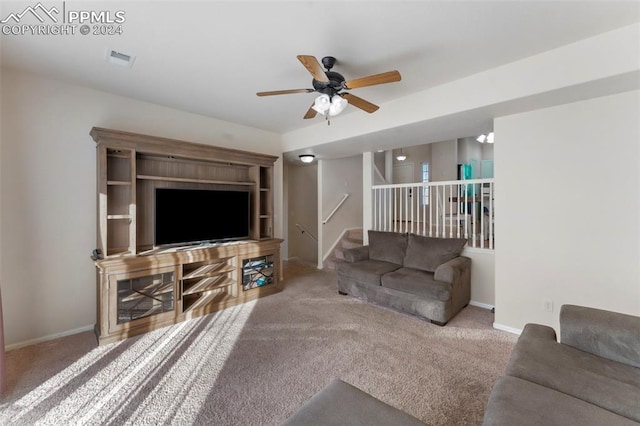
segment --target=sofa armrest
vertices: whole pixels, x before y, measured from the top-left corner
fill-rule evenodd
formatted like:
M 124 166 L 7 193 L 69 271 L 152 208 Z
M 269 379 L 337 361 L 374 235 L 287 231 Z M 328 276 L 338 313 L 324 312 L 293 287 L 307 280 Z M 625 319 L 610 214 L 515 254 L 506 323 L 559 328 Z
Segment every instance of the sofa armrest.
M 369 259 L 369 246 L 361 246 L 363 247 L 358 247 L 346 250 L 345 249 L 344 256 L 345 261 L 352 263 Z
M 467 257 L 461 256 L 444 263 L 437 267 L 434 273 L 434 280 L 448 283 L 453 284 L 457 279 L 457 277 L 461 276 L 465 270 L 470 268 L 471 263 L 471 259 Z
M 549 326 L 531 323 L 527 323 L 519 337 L 519 340 L 529 340 L 533 339 L 544 340 L 548 341 L 557 342 L 557 338 L 555 330 Z
M 604 358 L 640 368 L 640 317 L 603 310 L 573 305 L 562 305 L 560 313 L 560 329 L 561 343 Z

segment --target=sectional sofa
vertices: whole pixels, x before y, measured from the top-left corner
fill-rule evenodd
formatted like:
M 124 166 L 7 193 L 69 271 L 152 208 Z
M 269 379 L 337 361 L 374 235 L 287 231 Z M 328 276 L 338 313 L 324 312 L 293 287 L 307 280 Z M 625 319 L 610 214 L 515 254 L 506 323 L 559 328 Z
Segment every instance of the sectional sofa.
M 459 256 L 467 240 L 451 238 L 433 238 L 412 234 L 388 232 L 368 231 L 369 245 L 345 251 L 345 261 L 336 265 L 338 291 L 344 295 L 350 295 L 377 304 L 422 317 L 438 325 L 444 325 L 470 302 L 470 288 L 471 258 Z
M 504 376 L 499 379 L 492 390 L 484 419 L 484 426 L 539 425 L 583 426 L 588 425 L 640 425 L 640 318 L 619 313 L 572 305 L 563 305 L 560 314 L 560 343 L 553 328 L 535 324 L 527 324 L 514 348 Z

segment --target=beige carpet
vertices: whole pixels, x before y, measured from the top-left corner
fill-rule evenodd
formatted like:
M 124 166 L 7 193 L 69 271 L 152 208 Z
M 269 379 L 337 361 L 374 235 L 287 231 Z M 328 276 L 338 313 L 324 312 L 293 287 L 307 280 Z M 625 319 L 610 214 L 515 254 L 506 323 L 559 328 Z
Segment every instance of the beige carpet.
M 468 306 L 445 327 L 439 327 L 416 318 L 336 294 L 334 274 L 315 270 L 305 265 L 290 263 L 285 270 L 285 291 L 251 303 L 114 344 L 97 347 L 92 333 L 83 333 L 7 353 L 9 393 L 0 400 L 0 424 L 166 424 L 279 425 L 304 402 L 334 378 L 339 378 L 432 425 L 480 425 L 491 386 L 503 371 L 516 338 L 512 335 L 492 329 L 493 314 L 483 309 Z

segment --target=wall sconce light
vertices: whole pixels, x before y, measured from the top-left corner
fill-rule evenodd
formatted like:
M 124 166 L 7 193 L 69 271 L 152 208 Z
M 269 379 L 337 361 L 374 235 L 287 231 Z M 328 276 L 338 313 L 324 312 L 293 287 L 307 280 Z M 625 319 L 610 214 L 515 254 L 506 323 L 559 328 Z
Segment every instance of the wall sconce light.
M 314 161 L 315 155 L 311 154 L 301 154 L 303 155 L 299 155 L 299 159 L 304 163 L 310 163 Z

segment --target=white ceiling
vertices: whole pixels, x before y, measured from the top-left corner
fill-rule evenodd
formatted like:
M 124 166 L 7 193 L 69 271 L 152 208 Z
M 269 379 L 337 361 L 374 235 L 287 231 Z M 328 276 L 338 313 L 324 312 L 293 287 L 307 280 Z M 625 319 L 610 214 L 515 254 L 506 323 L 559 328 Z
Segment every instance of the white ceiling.
M 274 2 L 270 1 L 200 2 L 175 1 L 141 2 L 92 2 L 66 1 L 67 9 L 126 11 L 123 35 L 25 36 L 2 36 L 1 66 L 32 72 L 121 95 L 279 133 L 318 123 L 320 116 L 312 120 L 301 119 L 314 99 L 314 94 L 298 94 L 258 98 L 254 93 L 262 91 L 311 87 L 311 76 L 297 60 L 295 55 L 334 56 L 339 60 L 334 69 L 350 79 L 397 69 L 402 73 L 402 82 L 353 90 L 355 94 L 383 107 L 385 102 L 638 21 L 638 2 L 597 1 L 593 2 L 571 1 L 554 2 L 534 1 L 441 1 L 395 1 L 373 2 L 356 1 Z M 138 56 L 131 70 L 104 62 L 105 53 L 108 48 Z M 33 2 L 3 2 L 1 13 L 3 20 L 10 12 L 19 12 Z M 350 106 L 341 116 L 366 113 Z M 47 7 L 63 2 L 46 2 Z

